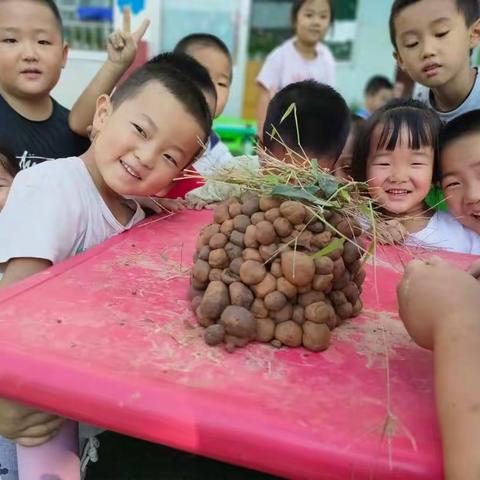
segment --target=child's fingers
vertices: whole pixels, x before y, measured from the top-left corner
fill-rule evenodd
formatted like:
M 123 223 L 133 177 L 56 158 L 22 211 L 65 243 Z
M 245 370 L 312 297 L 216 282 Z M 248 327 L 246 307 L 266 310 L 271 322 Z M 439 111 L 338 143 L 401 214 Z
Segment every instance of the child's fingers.
M 125 33 L 120 31 L 116 31 L 111 34 L 110 34 L 108 38 L 108 42 L 111 44 L 114 49 L 119 50 L 124 48 L 126 41 L 126 34 L 123 34 Z
M 123 32 L 130 34 L 131 30 L 131 11 L 129 6 L 125 6 L 123 12 Z
M 55 417 L 45 422 L 29 427 L 22 431 L 19 435 L 17 441 L 21 438 L 27 439 L 28 438 L 32 439 L 39 438 L 43 438 L 48 436 L 57 431 L 63 423 L 64 423 L 65 419 L 61 417 Z
M 50 434 L 40 437 L 21 437 L 16 440 L 17 441 L 15 442 L 24 447 L 34 447 L 42 445 L 47 442 L 53 438 L 58 434 L 58 430 L 54 430 L 56 431 L 52 431 Z
M 145 19 L 140 26 L 136 31 L 132 33 L 132 37 L 135 42 L 138 43 L 142 39 L 148 28 L 150 24 L 150 20 L 149 19 Z

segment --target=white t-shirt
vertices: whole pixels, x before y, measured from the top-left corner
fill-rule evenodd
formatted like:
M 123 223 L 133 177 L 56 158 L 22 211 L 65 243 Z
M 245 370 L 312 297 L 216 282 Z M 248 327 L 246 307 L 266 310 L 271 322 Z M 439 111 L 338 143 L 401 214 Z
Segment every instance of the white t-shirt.
M 49 260 L 54 264 L 82 252 L 131 227 L 143 219 L 145 215 L 137 202 L 128 201 L 134 212 L 131 220 L 125 226 L 118 222 L 100 195 L 83 161 L 78 156 L 64 159 L 53 160 L 32 167 L 17 174 L 12 185 L 6 204 L 0 215 L 0 264 L 8 261 L 13 258 L 36 258 Z
M 216 171 L 222 169 L 231 163 L 234 158 L 230 151 L 215 133 L 213 133 L 209 141 L 206 151 L 193 165 L 196 171 L 203 176 L 213 175 Z
M 471 91 L 465 100 L 455 109 L 445 112 L 437 110 L 433 104 L 433 99 L 431 91 L 427 87 L 419 86 L 414 93 L 414 98 L 422 102 L 437 113 L 443 123 L 447 123 L 459 116 L 473 110 L 480 109 L 480 76 L 478 73 L 478 68 L 475 68 L 477 71 L 476 79 Z
M 435 249 L 446 250 L 451 252 L 480 255 L 480 236 L 471 230 L 464 227 L 457 219 L 447 212 L 441 211 L 437 211 L 432 217 L 427 225 L 423 230 L 409 235 L 406 245 Z
M 302 57 L 294 45 L 295 38 L 291 38 L 278 47 L 269 54 L 257 78 L 257 82 L 266 88 L 273 94 L 290 84 L 311 79 L 335 87 L 335 60 L 329 48 L 322 43 L 318 43 L 316 49 L 317 55 L 314 59 L 308 60 Z

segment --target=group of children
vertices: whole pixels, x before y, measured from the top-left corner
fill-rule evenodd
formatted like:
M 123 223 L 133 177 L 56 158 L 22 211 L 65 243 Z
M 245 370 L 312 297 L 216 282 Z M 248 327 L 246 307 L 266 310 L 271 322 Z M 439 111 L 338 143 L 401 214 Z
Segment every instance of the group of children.
M 206 176 L 226 168 L 259 168 L 263 156 L 234 158 L 212 130 L 212 120 L 224 111 L 232 79 L 232 56 L 223 42 L 211 34 L 192 34 L 179 42 L 173 52 L 157 55 L 116 86 L 134 59 L 138 43 L 148 27 L 148 21 L 132 34 L 127 19 L 123 30 L 110 36 L 107 60 L 69 113 L 50 97 L 68 54 L 58 10 L 53 0 L 0 0 L 0 262 L 3 272 L 0 289 L 85 250 L 135 225 L 145 217 L 142 205 L 177 209 L 189 204 L 198 208 L 223 200 L 235 191 L 216 182 L 187 179 L 175 181 L 186 167 Z M 258 79 L 261 95 L 259 105 L 259 149 L 287 163 L 308 156 L 341 179 L 367 182 L 372 196 L 387 219 L 393 219 L 408 244 L 480 255 L 480 117 L 480 78 L 470 62 L 471 51 L 480 41 L 480 7 L 477 0 L 394 0 L 390 21 L 390 33 L 398 65 L 426 89 L 420 100 L 396 99 L 377 109 L 391 94 L 391 85 L 378 77 L 368 92 L 373 102 L 361 116 L 351 114 L 342 96 L 334 90 L 334 63 L 329 49 L 321 43 L 334 18 L 331 0 L 295 0 L 291 16 L 296 36 L 271 53 Z M 80 477 L 75 424 L 0 398 L 0 435 L 16 441 L 21 479 L 38 479 L 45 473 L 68 479 Z M 414 313 L 405 313 L 411 289 L 402 288 L 400 298 L 401 312 L 414 338 L 432 349 L 434 341 L 423 342 L 415 331 Z M 9 480 L 14 479 L 15 449 L 0 437 L 0 464 L 10 472 Z M 449 212 L 427 204 L 427 196 L 435 185 L 441 186 Z M 294 103 L 299 123 L 283 114 Z M 412 267 L 408 278 L 415 279 L 421 269 Z M 279 137 L 271 135 L 273 126 Z

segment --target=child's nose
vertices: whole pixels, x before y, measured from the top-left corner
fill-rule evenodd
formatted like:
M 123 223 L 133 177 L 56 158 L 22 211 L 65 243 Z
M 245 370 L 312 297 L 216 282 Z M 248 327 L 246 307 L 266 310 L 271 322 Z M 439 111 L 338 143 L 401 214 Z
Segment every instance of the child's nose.
M 390 175 L 390 181 L 395 182 L 405 182 L 407 179 L 407 169 L 401 166 L 396 166 L 398 167 L 393 168 Z
M 422 49 L 422 57 L 424 58 L 428 58 L 435 55 L 435 43 L 432 39 L 426 38 L 422 43 L 423 48 Z
M 37 49 L 36 48 L 36 44 L 32 42 L 24 42 L 23 47 L 22 53 L 23 55 L 23 59 L 29 61 L 34 61 L 38 59 Z
M 470 184 L 465 187 L 464 192 L 464 197 L 465 203 L 470 204 L 475 204 L 479 202 L 480 202 L 480 184 L 476 182 Z

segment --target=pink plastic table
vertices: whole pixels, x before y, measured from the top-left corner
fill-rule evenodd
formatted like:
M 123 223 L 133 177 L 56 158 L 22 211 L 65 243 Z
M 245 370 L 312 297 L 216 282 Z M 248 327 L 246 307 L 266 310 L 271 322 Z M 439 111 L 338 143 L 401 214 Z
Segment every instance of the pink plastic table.
M 186 212 L 167 219 L 152 221 L 27 280 L 0 294 L 0 395 L 99 426 L 210 457 L 286 477 L 298 479 L 440 479 L 442 475 L 440 446 L 432 392 L 432 355 L 414 346 L 396 315 L 395 287 L 403 268 L 393 252 L 388 264 L 379 263 L 375 273 L 370 266 L 365 288 L 365 313 L 335 331 L 331 347 L 325 353 L 313 354 L 301 349 L 275 349 L 267 345 L 253 344 L 232 354 L 206 346 L 187 301 L 189 269 L 198 229 L 211 221 L 211 212 Z

